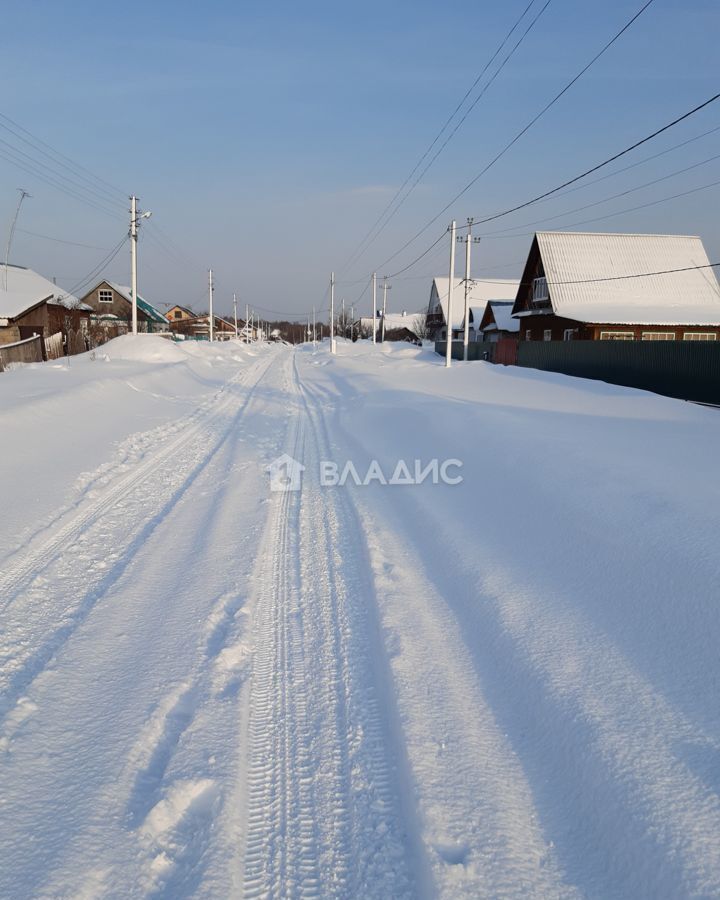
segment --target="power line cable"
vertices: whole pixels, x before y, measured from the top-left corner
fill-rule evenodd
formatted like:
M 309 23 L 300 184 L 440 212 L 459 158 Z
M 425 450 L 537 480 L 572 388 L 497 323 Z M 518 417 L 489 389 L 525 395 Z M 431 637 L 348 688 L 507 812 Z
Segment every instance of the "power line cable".
M 84 173 L 100 184 L 110 189 L 124 198 L 128 197 L 126 193 L 110 183 L 96 175 L 88 169 L 54 148 L 45 141 L 38 137 L 5 114 L 0 113 L 0 120 L 10 124 L 29 137 L 24 137 L 8 125 L 0 121 L 0 127 L 4 128 L 28 145 L 52 159 L 52 155 L 57 158 L 55 163 L 77 173 Z
M 492 232 L 478 233 L 478 237 L 485 237 L 499 235 L 521 228 L 532 227 L 536 225 L 579 212 L 606 203 L 686 173 L 716 160 L 720 158 L 720 153 L 690 166 L 675 171 L 650 181 L 587 204 L 530 222 Z
M 534 198 L 502 212 L 474 220 L 474 224 L 483 224 L 505 216 L 538 202 L 556 193 L 604 167 L 651 140 L 720 99 L 720 92 L 702 103 L 628 147 L 582 173 L 554 188 L 541 194 Z
M 74 246 L 90 249 L 105 251 L 109 252 L 108 248 L 62 239 L 18 228 L 17 232 L 34 237 L 59 243 Z
M 538 112 L 496 155 L 486 166 L 431 219 L 397 251 L 382 264 L 381 269 L 401 253 L 428 229 L 432 225 L 489 170 L 510 150 L 512 146 L 536 124 L 564 95 L 616 42 L 633 24 L 655 0 L 647 0 L 644 4 L 581 70 Z
M 339 269 L 343 271 L 359 258 L 376 239 L 412 192 L 429 168 L 434 162 L 501 71 L 552 0 L 547 0 L 540 12 L 530 24 L 520 39 L 462 117 L 451 133 L 394 210 L 390 211 L 395 203 L 447 129 L 465 102 L 475 89 L 487 71 L 509 40 L 535 2 L 531 0 L 524 9 L 468 90 L 441 128 L 418 162 L 360 243 L 357 249 Z M 376 230 L 389 211 L 390 214 L 380 228 Z

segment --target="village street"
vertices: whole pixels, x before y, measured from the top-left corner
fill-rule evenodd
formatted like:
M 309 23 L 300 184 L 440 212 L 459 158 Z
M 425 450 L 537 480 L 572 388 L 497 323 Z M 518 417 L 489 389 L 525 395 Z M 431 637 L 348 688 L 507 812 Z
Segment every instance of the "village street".
M 478 362 L 445 370 L 432 350 L 340 343 L 337 358 L 322 347 L 177 344 L 143 335 L 118 339 L 91 356 L 9 372 L 0 384 L 4 483 L 23 454 L 33 464 L 34 482 L 8 485 L 0 544 L 0 897 L 644 897 L 711 896 L 720 893 L 720 785 L 717 780 L 718 564 L 717 411 L 625 388 Z M 451 477 L 387 485 L 401 460 L 412 475 L 436 461 Z M 86 415 L 75 421 L 72 397 L 83 391 Z M 285 462 L 279 485 L 274 462 L 286 454 L 304 470 Z M 327 473 L 357 473 L 332 486 Z

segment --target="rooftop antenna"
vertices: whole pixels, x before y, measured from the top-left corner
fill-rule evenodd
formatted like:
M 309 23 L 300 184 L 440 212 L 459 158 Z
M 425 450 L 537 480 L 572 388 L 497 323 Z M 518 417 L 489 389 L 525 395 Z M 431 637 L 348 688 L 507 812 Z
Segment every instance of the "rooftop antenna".
M 22 204 L 26 197 L 30 198 L 31 196 L 25 189 L 18 188 L 20 195 L 14 217 L 9 231 L 8 240 L 6 247 L 4 277 L 4 289 L 8 291 L 8 270 L 10 250 L 16 227 L 17 222 Z

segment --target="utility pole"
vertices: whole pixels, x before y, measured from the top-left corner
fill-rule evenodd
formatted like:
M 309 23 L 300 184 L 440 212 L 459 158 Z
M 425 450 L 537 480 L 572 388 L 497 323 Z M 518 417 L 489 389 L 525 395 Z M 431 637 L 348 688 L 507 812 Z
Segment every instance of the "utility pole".
M 376 326 L 377 304 L 377 277 L 376 273 L 373 273 L 372 278 L 372 292 L 373 314 L 373 345 L 376 345 Z
M 235 328 L 235 337 L 237 341 L 238 335 L 238 330 L 237 307 L 237 302 L 236 295 L 237 294 L 233 293 L 234 320 Z
M 450 368 L 452 353 L 452 304 L 454 288 L 455 253 L 456 235 L 456 221 L 452 220 L 450 227 L 450 252 L 449 275 L 449 282 L 446 323 L 446 359 L 445 366 Z
M 330 288 L 330 350 L 332 355 L 336 354 L 335 330 L 334 325 L 334 304 L 335 282 L 334 272 L 331 273 Z
M 214 342 L 214 326 L 213 303 L 213 284 L 212 269 L 209 269 L 209 279 L 208 283 L 209 289 L 209 338 L 210 342 Z
M 131 202 L 131 216 L 130 229 L 131 251 L 131 284 L 132 306 L 132 334 L 137 336 L 137 230 L 138 226 L 137 217 L 137 199 L 134 195 L 130 198 Z
M 138 229 L 140 220 L 149 218 L 152 214 L 149 210 L 138 215 L 137 198 L 134 194 L 130 199 L 131 203 L 130 237 L 131 245 L 131 283 L 132 305 L 132 331 L 133 335 L 137 335 L 137 298 L 138 294 L 137 287 L 137 251 Z
M 4 287 L 7 292 L 8 289 L 8 271 L 10 251 L 21 207 L 25 198 L 31 198 L 31 196 L 25 189 L 18 188 L 20 195 L 14 217 L 9 231 L 8 240 L 6 247 L 5 259 L 4 282 Z
M 312 323 L 313 345 L 313 352 L 316 348 L 316 321 L 315 306 L 313 306 L 312 315 L 313 325 Z
M 387 291 L 392 288 L 387 283 L 388 276 L 383 276 L 383 313 L 382 322 L 381 343 L 385 342 L 386 323 L 387 303 Z
M 343 333 L 343 338 L 346 339 L 347 337 L 347 325 L 345 317 L 345 300 L 343 297 L 342 302 L 342 317 L 341 317 Z
M 249 324 L 249 306 L 250 305 L 246 304 L 245 329 L 244 327 L 245 337 L 245 343 L 249 345 L 249 330 L 248 332 Z
M 471 247 L 474 242 L 479 244 L 480 238 L 473 239 L 471 234 L 473 218 L 467 218 L 468 230 L 465 240 L 466 248 L 464 291 L 464 310 L 463 361 L 468 362 L 469 344 L 469 301 L 471 280 L 470 274 Z M 458 236 L 458 241 L 462 242 L 462 238 Z

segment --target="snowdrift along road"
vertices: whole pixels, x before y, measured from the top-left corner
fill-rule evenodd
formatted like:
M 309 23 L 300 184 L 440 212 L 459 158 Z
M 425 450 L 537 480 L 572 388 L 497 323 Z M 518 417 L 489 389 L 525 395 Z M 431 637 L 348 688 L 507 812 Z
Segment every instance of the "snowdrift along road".
M 337 358 L 308 348 L 179 345 L 146 336 L 112 342 L 103 354 L 6 373 L 0 380 L 3 501 L 0 534 L 0 896 L 15 897 L 691 897 L 720 895 L 719 725 L 716 686 L 719 674 L 717 412 L 622 388 L 478 363 L 446 369 L 428 351 L 340 344 Z M 391 474 L 399 463 L 460 461 L 461 483 L 322 485 L 323 463 Z M 273 462 L 285 453 L 304 467 L 300 491 L 270 491 Z

